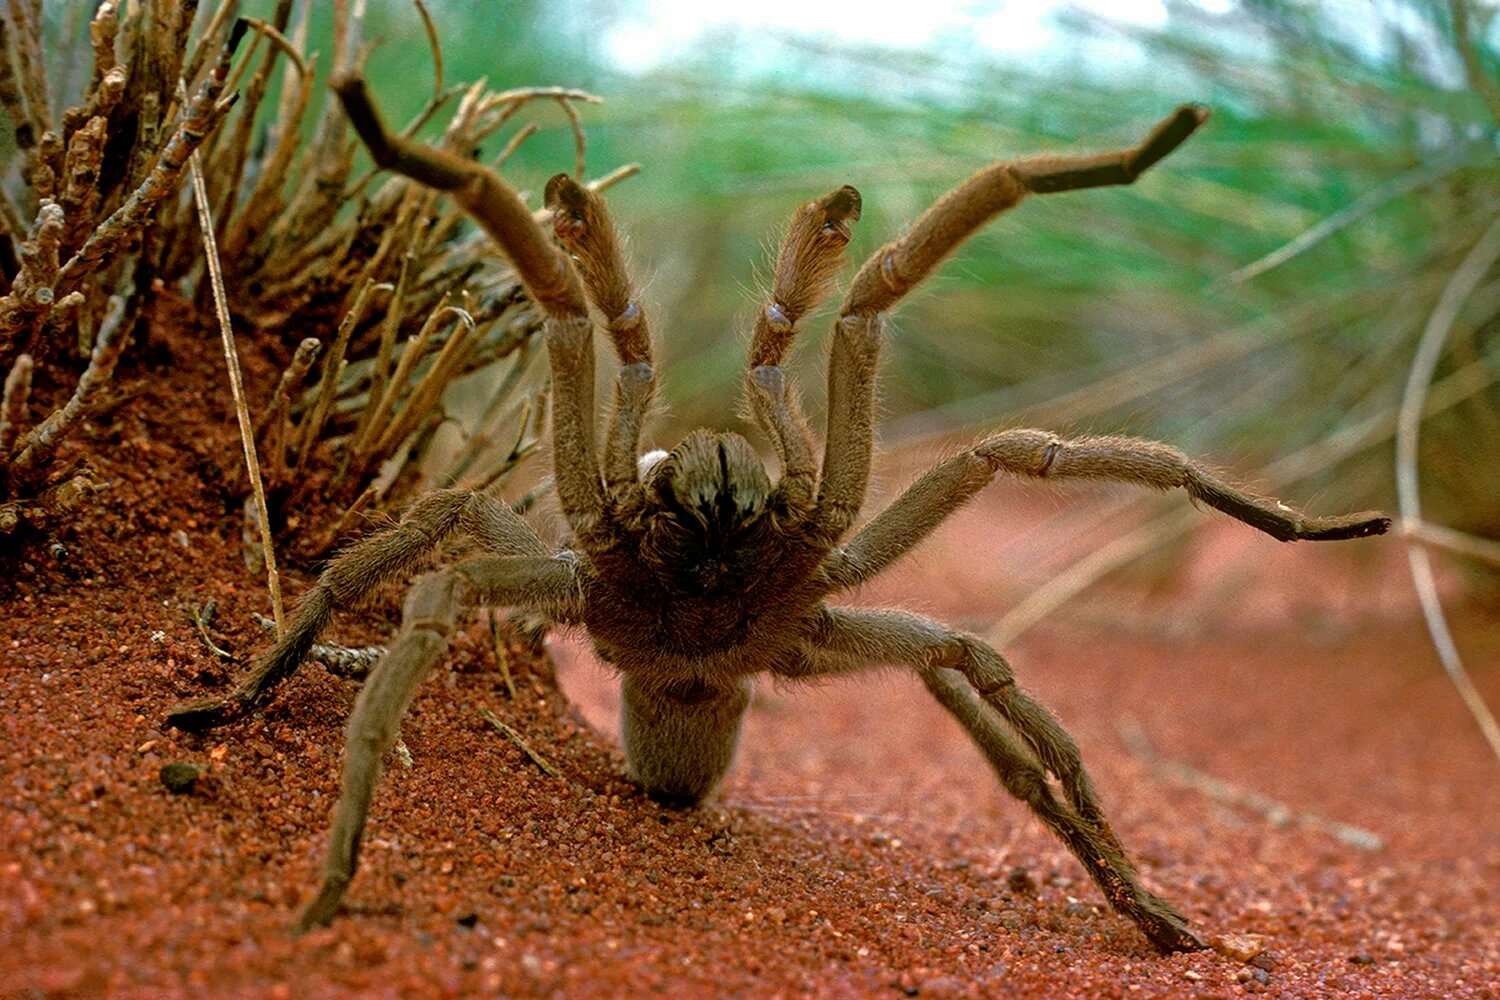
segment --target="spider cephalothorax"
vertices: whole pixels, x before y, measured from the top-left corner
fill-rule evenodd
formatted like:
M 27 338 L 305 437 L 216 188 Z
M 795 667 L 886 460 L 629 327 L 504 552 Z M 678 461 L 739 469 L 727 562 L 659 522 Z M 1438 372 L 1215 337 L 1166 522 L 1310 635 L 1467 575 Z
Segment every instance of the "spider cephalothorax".
M 878 575 L 999 473 L 1028 478 L 1117 480 L 1157 489 L 1179 489 L 1282 540 L 1352 538 L 1386 531 L 1383 514 L 1313 519 L 1229 485 L 1169 445 L 1123 437 L 1064 438 L 1039 430 L 1004 430 L 932 468 L 875 517 L 853 530 L 865 497 L 873 445 L 874 382 L 886 313 L 977 228 L 1030 195 L 1131 182 L 1184 141 L 1208 116 L 1201 107 L 1179 107 L 1137 147 L 1096 156 L 1024 159 L 987 166 L 936 202 L 904 236 L 878 249 L 854 275 L 830 338 L 826 426 L 821 457 L 782 361 L 804 317 L 830 295 L 861 197 L 848 185 L 800 207 L 789 222 L 765 305 L 756 316 L 744 381 L 751 414 L 777 455 L 778 475 L 770 477 L 749 442 L 735 434 L 697 431 L 667 454 L 639 455 L 641 429 L 657 387 L 650 337 L 602 197 L 563 174 L 546 185 L 552 236 L 494 170 L 386 133 L 359 78 L 335 84 L 350 117 L 378 164 L 453 194 L 495 240 L 542 311 L 553 384 L 553 477 L 573 541 L 553 554 L 509 507 L 479 492 L 443 490 L 417 500 L 399 525 L 361 541 L 329 564 L 281 640 L 230 695 L 178 707 L 169 721 L 188 730 L 219 725 L 259 705 L 298 665 L 334 611 L 407 574 L 450 534 L 468 534 L 485 553 L 419 578 L 406 597 L 401 633 L 364 685 L 351 714 L 344 776 L 322 888 L 302 913 L 300 928 L 332 920 L 351 877 L 380 764 L 417 684 L 441 657 L 460 613 L 475 605 L 512 606 L 588 629 L 599 652 L 622 674 L 624 739 L 629 773 L 654 798 L 690 805 L 710 793 L 730 766 L 755 675 L 794 680 L 849 674 L 887 665 L 908 666 L 978 746 L 1002 783 L 1068 846 L 1107 898 L 1164 952 L 1202 947 L 1182 916 L 1143 886 L 1108 823 L 1074 741 L 1050 712 L 1020 689 L 1004 656 L 979 639 L 910 612 L 830 606 L 824 599 Z M 594 421 L 594 314 L 615 348 L 614 405 L 601 451 Z
M 689 594 L 708 596 L 737 588 L 766 561 L 763 547 L 771 541 L 770 524 L 762 522 L 772 485 L 761 461 L 751 444 L 739 434 L 699 430 L 690 435 L 650 468 L 643 483 L 644 500 L 643 529 L 639 552 L 642 563 Z

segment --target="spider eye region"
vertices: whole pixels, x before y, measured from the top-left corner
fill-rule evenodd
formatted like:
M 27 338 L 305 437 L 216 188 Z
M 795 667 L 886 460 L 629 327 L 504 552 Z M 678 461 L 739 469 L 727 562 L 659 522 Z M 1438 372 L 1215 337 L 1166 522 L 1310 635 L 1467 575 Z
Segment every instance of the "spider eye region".
M 746 540 L 747 532 L 758 523 L 772 488 L 761 460 L 747 440 L 736 434 L 699 430 L 688 436 L 672 451 L 654 460 L 647 471 L 646 487 L 657 506 L 647 547 L 666 570 L 692 577 L 700 576 L 698 569 L 716 568 L 707 575 L 718 580 L 728 568 L 739 562 L 735 554 Z

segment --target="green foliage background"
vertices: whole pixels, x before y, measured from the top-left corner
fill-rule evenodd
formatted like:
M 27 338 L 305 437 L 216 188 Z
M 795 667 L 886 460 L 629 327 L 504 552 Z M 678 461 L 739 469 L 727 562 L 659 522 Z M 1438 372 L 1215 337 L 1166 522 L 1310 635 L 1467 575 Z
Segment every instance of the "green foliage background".
M 1495 7 L 1475 2 L 1328 3 L 1244 0 L 1221 15 L 1173 2 L 1163 29 L 1129 28 L 1063 6 L 1064 49 L 1003 62 L 960 34 L 927 51 L 888 51 L 786 33 L 721 30 L 675 62 L 639 77 L 613 70 L 602 40 L 645 2 L 433 0 L 448 83 L 488 77 L 493 87 L 551 84 L 589 88 L 608 101 L 585 112 L 591 173 L 639 160 L 645 173 L 611 192 L 660 341 L 669 411 L 654 431 L 666 443 L 694 425 L 732 421 L 745 328 L 782 221 L 796 203 L 851 182 L 865 195 L 851 260 L 896 234 L 938 194 L 987 161 L 1042 151 L 1107 148 L 1132 143 L 1175 105 L 1189 99 L 1212 107 L 1211 125 L 1134 187 L 1037 199 L 983 231 L 896 315 L 884 379 L 885 444 L 1015 422 L 1152 435 L 1248 469 L 1395 410 L 1419 334 L 1453 271 L 1500 211 Z M 1490 384 L 1428 422 L 1422 455 L 1434 515 L 1461 529 L 1500 537 L 1500 278 L 1489 272 L 1453 330 L 1439 379 L 1468 365 Z M 378 40 L 367 71 L 391 121 L 407 120 L 430 95 L 434 69 L 420 18 L 407 0 L 372 0 L 363 35 Z M 1326 505 L 1391 502 L 1388 438 L 1333 461 L 1303 495 Z M 561 112 L 539 103 L 526 113 L 544 128 L 505 169 L 535 199 L 546 176 L 572 165 L 571 137 Z M 797 356 L 810 402 L 821 397 L 822 321 Z M 320 4 L 310 37 L 328 38 L 327 10 Z
M 1318 441 L 1350 421 L 1396 406 L 1416 338 L 1451 272 L 1499 210 L 1493 10 L 1479 5 L 1250 3 L 1217 17 L 1177 4 L 1165 29 L 1144 31 L 1060 10 L 1076 54 L 1121 45 L 1145 53 L 1137 69 L 1111 72 L 1080 55 L 1039 53 L 1034 65 L 1000 62 L 957 39 L 940 51 L 890 52 L 785 35 L 727 32 L 706 40 L 684 60 L 640 78 L 613 72 L 600 53 L 603 31 L 631 11 L 629 4 L 445 3 L 434 8 L 450 81 L 486 75 L 498 86 L 550 83 L 586 87 L 609 99 L 586 119 L 593 172 L 638 159 L 646 171 L 611 195 L 616 214 L 631 237 L 668 366 L 666 439 L 699 422 L 724 422 L 742 359 L 739 337 L 780 224 L 794 204 L 848 181 L 866 196 L 852 258 L 893 236 L 939 192 L 991 159 L 1049 150 L 1102 148 L 1131 143 L 1175 104 L 1190 99 L 1213 107 L 1211 126 L 1134 188 L 1039 199 L 985 230 L 897 315 L 885 382 L 887 440 L 1042 415 L 1067 426 L 1163 435 L 1189 448 L 1258 461 Z M 1500 531 L 1500 432 L 1494 387 L 1435 420 L 1428 434 L 1434 478 L 1450 487 L 1452 515 L 1485 534 Z M 396 119 L 416 110 L 431 83 L 427 46 L 414 11 L 395 0 L 373 9 L 367 33 L 387 40 L 371 57 L 369 71 Z M 1500 288 L 1492 275 L 1466 310 L 1441 374 L 1478 358 L 1499 375 L 1496 317 Z M 507 172 L 531 191 L 572 157 L 563 120 L 543 116 L 544 131 Z M 1141 384 L 1129 393 L 1048 407 L 1047 402 L 1130 371 Z M 1367 452 L 1349 491 L 1383 502 L 1389 474 Z M 800 354 L 809 395 L 817 399 L 822 355 L 815 335 Z M 1178 371 L 1182 356 L 1217 337 L 1223 360 Z M 1247 267 L 1301 239 L 1307 247 L 1253 274 Z

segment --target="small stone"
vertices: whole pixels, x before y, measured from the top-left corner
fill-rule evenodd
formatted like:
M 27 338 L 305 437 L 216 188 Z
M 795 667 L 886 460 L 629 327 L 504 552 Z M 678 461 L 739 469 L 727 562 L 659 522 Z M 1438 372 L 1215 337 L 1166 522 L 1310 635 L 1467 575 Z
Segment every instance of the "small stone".
M 1266 947 L 1266 939 L 1260 934 L 1224 934 L 1212 941 L 1212 947 L 1222 955 L 1243 962 L 1249 962 L 1264 951 Z
M 199 779 L 206 769 L 200 765 L 178 761 L 166 764 L 160 768 L 159 779 L 170 793 L 182 795 L 191 794 Z
M 1024 915 L 1018 910 L 1008 908 L 1000 911 L 997 915 L 997 920 L 1000 925 L 1010 930 L 1016 930 L 1026 925 L 1027 921 Z
M 1347 960 L 1349 964 L 1356 965 L 1370 965 L 1374 964 L 1375 960 L 1373 956 L 1367 953 L 1361 952 L 1349 956 Z
M 1011 891 L 1020 894 L 1030 895 L 1035 894 L 1037 887 L 1034 879 L 1026 869 L 1019 867 L 1012 870 L 1007 877 L 1007 884 Z
M 1252 966 L 1269 972 L 1275 970 L 1277 963 L 1274 953 L 1269 952 L 1265 952 L 1256 956 L 1249 960 L 1248 964 Z

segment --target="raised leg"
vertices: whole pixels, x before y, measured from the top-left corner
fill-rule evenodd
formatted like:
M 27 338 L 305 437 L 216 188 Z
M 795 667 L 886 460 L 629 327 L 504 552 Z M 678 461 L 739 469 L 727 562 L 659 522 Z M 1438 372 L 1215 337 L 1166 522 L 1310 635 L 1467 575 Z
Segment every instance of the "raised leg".
M 830 359 L 827 447 L 820 479 L 817 521 L 829 534 L 840 536 L 852 525 L 865 498 L 873 438 L 874 379 L 881 342 L 881 316 L 924 280 L 947 256 L 988 221 L 1018 204 L 1028 194 L 1043 194 L 1133 182 L 1143 171 L 1178 147 L 1207 117 L 1207 109 L 1185 105 L 1159 124 L 1140 146 L 1093 156 L 1042 156 L 987 166 L 941 198 L 919 218 L 906 235 L 877 250 L 860 268 L 842 305 Z
M 502 555 L 546 557 L 547 549 L 520 517 L 503 504 L 487 496 L 463 490 L 445 490 L 427 494 L 411 506 L 398 525 L 361 540 L 335 558 L 301 602 L 281 640 L 258 659 L 250 673 L 229 694 L 179 705 L 168 713 L 167 724 L 189 731 L 204 731 L 238 719 L 268 702 L 277 685 L 295 673 L 336 609 L 358 607 L 374 589 L 411 574 L 432 551 L 457 530 L 468 531 L 490 551 Z
M 1074 740 L 1049 711 L 1017 688 L 1011 668 L 1000 654 L 976 638 L 957 632 L 937 622 L 907 612 L 825 608 L 811 623 L 804 659 L 784 675 L 800 677 L 845 673 L 887 664 L 914 666 L 928 689 L 971 735 L 1006 789 L 1028 806 L 1069 849 L 1116 910 L 1134 921 L 1162 952 L 1200 949 L 1203 945 L 1171 906 L 1145 889 L 1105 818 Z M 1048 784 L 1048 772 L 1057 778 L 1065 799 L 1060 802 Z M 1022 738 L 1024 747 L 1007 732 L 1001 721 Z
M 778 254 L 770 298 L 755 319 L 747 373 L 747 394 L 753 414 L 777 451 L 783 469 L 773 502 L 784 510 L 805 515 L 810 509 L 816 486 L 816 468 L 812 434 L 796 390 L 782 368 L 786 353 L 799 331 L 801 320 L 829 297 L 851 233 L 850 224 L 859 220 L 862 199 L 855 189 L 847 185 L 817 200 L 804 204 L 794 213 Z
M 621 249 L 619 238 L 602 196 L 580 185 L 567 174 L 558 174 L 549 181 L 545 193 L 546 204 L 553 212 L 553 229 L 565 249 L 573 256 L 591 301 L 602 316 L 621 366 L 615 378 L 615 399 L 604 451 L 603 471 L 607 490 L 616 495 L 638 484 L 638 457 L 640 432 L 657 386 L 647 319 L 634 293 Z
M 426 147 L 386 131 L 361 77 L 348 77 L 333 83 L 349 118 L 378 166 L 393 170 L 429 186 L 449 192 L 502 249 L 529 294 L 545 314 L 544 329 L 553 376 L 555 403 L 553 445 L 557 494 L 574 533 L 581 538 L 588 534 L 601 514 L 603 493 L 594 423 L 592 329 L 581 279 L 568 256 L 553 244 L 516 193 L 491 167 Z
M 831 589 L 850 587 L 873 577 L 913 546 L 1000 473 L 1035 479 L 1082 479 L 1123 482 L 1160 490 L 1183 489 L 1192 497 L 1282 541 L 1350 539 L 1380 534 L 1389 529 L 1390 516 L 1370 511 L 1334 517 L 1309 517 L 1277 500 L 1259 497 L 1218 477 L 1174 447 L 1145 439 L 1109 436 L 1064 439 L 1044 430 L 1016 429 L 996 434 L 964 453 L 942 463 L 923 476 L 828 560 L 824 567 Z
M 445 653 L 459 612 L 471 604 L 519 605 L 551 611 L 569 600 L 575 585 L 571 561 L 559 559 L 517 558 L 480 558 L 422 578 L 411 589 L 405 603 L 401 633 L 362 687 L 349 720 L 342 789 L 335 815 L 321 889 L 296 922 L 298 932 L 330 922 L 357 868 L 360 842 L 383 758 L 397 738 L 401 720 L 420 682 Z

